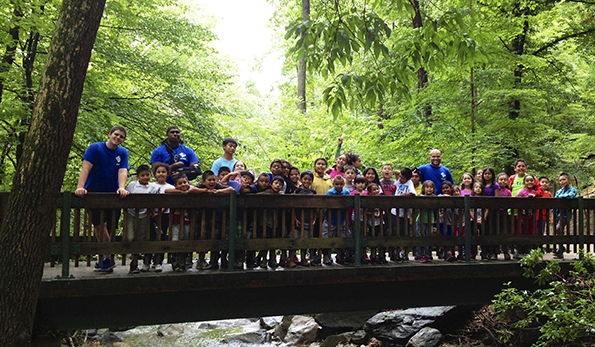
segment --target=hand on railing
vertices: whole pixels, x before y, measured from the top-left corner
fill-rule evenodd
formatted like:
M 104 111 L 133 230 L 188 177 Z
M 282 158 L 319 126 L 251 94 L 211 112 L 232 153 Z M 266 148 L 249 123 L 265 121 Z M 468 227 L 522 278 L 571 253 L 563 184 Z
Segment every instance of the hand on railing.
M 83 197 L 87 194 L 87 190 L 84 188 L 77 188 L 75 191 L 75 195 L 79 197 Z

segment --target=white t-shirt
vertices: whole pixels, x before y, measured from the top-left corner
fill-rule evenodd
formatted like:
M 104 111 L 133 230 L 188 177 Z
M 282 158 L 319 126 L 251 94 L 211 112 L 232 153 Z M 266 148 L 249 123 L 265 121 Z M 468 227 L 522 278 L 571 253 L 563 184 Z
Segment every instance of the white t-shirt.
M 155 194 L 165 194 L 165 190 L 168 189 L 175 189 L 175 186 L 172 185 L 168 183 L 162 185 L 156 182 L 151 182 L 150 184 L 149 182 L 149 187 L 150 193 Z M 164 211 L 164 214 L 169 214 L 170 212 L 169 208 Z
M 416 193 L 415 188 L 411 180 L 406 181 L 408 182 L 403 183 L 402 184 L 400 180 L 397 180 L 396 185 L 397 187 L 395 192 L 395 196 L 405 195 L 403 194 L 411 193 L 415 196 Z M 403 218 L 404 216 L 405 218 L 405 209 L 400 207 L 399 212 L 399 217 Z M 396 209 L 397 208 L 393 208 L 391 211 L 392 214 L 395 215 L 397 214 Z M 411 214 L 411 209 L 408 209 L 407 218 L 409 218 Z
M 146 194 L 151 193 L 150 190 L 150 184 L 148 185 L 143 185 L 141 184 L 137 181 L 133 181 L 128 184 L 126 190 L 132 194 Z M 140 208 L 139 211 L 139 216 L 140 218 L 144 218 L 147 214 L 147 209 L 145 208 Z M 134 208 L 130 208 L 129 207 L 128 212 L 131 216 L 135 216 L 135 210 Z

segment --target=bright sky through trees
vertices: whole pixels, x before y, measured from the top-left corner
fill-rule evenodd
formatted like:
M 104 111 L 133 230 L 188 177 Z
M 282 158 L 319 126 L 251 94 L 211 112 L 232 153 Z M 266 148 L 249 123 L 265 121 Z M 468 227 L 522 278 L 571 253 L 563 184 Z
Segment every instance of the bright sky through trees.
M 283 53 L 279 51 L 273 51 L 274 31 L 268 26 L 269 20 L 273 15 L 274 9 L 272 5 L 265 0 L 192 0 L 204 9 L 204 13 L 211 15 L 216 19 L 216 25 L 213 30 L 220 40 L 213 42 L 213 47 L 223 54 L 229 56 L 237 65 L 241 83 L 251 80 L 255 81 L 257 89 L 263 94 L 267 94 L 273 89 L 277 90 L 277 83 L 281 77 L 281 72 L 283 60 Z

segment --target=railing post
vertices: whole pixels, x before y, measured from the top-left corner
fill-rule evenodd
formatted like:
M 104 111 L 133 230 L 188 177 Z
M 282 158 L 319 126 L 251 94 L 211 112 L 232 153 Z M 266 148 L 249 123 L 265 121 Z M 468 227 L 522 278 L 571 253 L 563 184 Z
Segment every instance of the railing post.
M 235 264 L 235 250 L 237 227 L 237 196 L 235 191 L 230 193 L 229 214 L 229 229 L 228 236 L 229 240 L 228 249 L 228 259 L 229 257 L 228 266 L 228 270 L 233 271 Z
M 60 233 L 62 240 L 62 274 L 61 278 L 65 279 L 69 277 L 69 264 L 71 252 L 70 228 L 71 206 L 72 200 L 72 196 L 70 191 L 66 191 L 62 193 L 62 199 L 60 227 Z
M 354 243 L 355 253 L 354 251 L 355 261 L 355 266 L 361 266 L 361 221 L 360 223 L 361 217 L 361 199 L 359 194 L 353 195 L 354 201 L 354 219 L 353 223 L 354 237 L 355 242 Z
M 465 250 L 464 254 L 466 262 L 470 262 L 471 258 L 470 259 L 471 245 L 471 231 L 472 227 L 471 222 L 470 205 L 470 196 L 464 196 L 465 224 L 464 230 L 465 234 L 464 236 L 465 246 Z
M 578 231 L 579 249 L 585 249 L 584 228 L 584 200 L 582 196 L 578 198 Z M 583 254 L 579 252 L 579 259 L 583 261 Z

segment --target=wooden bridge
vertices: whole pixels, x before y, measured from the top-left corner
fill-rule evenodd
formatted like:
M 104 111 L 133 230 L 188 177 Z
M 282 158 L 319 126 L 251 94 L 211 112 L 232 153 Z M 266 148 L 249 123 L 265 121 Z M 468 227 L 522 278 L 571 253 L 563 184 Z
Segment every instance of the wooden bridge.
M 421 306 L 485 304 L 509 282 L 518 287 L 533 287 L 532 281 L 524 278 L 518 262 L 505 260 L 499 249 L 541 247 L 550 252 L 558 245 L 565 245 L 568 260 L 581 248 L 593 253 L 595 242 L 595 200 L 581 198 L 570 200 L 557 199 L 441 197 L 432 198 L 406 197 L 224 195 L 134 195 L 121 199 L 113 194 L 91 194 L 82 200 L 67 191 L 57 203 L 58 210 L 56 227 L 48 237 L 48 262 L 43 277 L 38 309 L 38 322 L 57 330 L 97 327 L 109 327 L 286 314 L 401 308 Z M 349 250 L 355 255 L 355 264 L 314 267 L 279 268 L 233 269 L 249 251 L 309 250 L 314 254 L 320 249 Z M 181 273 L 173 272 L 170 265 L 164 265 L 164 272 L 128 273 L 129 255 L 139 253 L 213 253 L 221 251 L 228 254 L 228 267 L 220 270 L 192 270 Z M 362 265 L 361 252 L 367 248 L 384 250 L 425 248 L 467 250 L 464 262 L 451 263 L 436 259 L 430 265 L 414 262 L 389 262 L 385 265 Z M 188 240 L 173 241 L 170 231 L 164 241 L 152 239 L 148 233 L 146 239 L 129 241 L 125 226 L 132 217 L 136 228 L 141 222 L 151 226 L 151 218 L 140 218 L 139 208 L 156 210 L 153 227 L 159 235 L 166 207 L 174 214 L 187 215 L 190 231 Z M 88 213 L 89 209 L 124 210 L 120 223 L 112 223 L 110 243 L 96 243 Z M 92 267 L 98 254 L 115 254 L 118 264 L 113 273 L 95 273 Z M 323 219 L 344 221 L 348 233 L 324 238 Z M 470 254 L 478 244 L 483 249 L 497 249 L 498 259 L 490 261 L 471 260 Z M 429 236 L 417 236 L 415 216 L 425 213 L 436 217 L 419 226 L 428 226 Z M 567 225 L 556 233 L 557 211 L 567 216 Z M 536 215 L 548 217 L 539 230 Z M 8 194 L 0 194 L 0 215 Z M 304 223 L 295 223 L 295 219 L 311 222 L 309 232 Z M 481 223 L 471 217 L 479 214 L 485 217 Z M 134 216 L 126 212 L 128 208 L 135 208 Z M 380 218 L 374 221 L 374 211 L 379 212 Z M 167 230 L 171 229 L 174 220 L 170 218 Z M 396 213 L 396 218 L 390 218 L 392 208 Z

